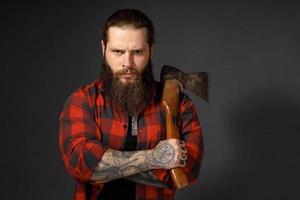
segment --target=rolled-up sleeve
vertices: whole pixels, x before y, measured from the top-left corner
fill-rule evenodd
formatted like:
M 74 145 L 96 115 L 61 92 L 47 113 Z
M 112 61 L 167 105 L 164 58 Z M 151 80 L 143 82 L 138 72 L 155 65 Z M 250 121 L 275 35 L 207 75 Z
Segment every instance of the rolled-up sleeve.
M 69 174 L 76 179 L 82 182 L 88 182 L 92 174 L 93 170 L 101 159 L 105 151 L 100 141 L 101 135 L 99 127 L 96 122 L 93 116 L 93 111 L 87 97 L 84 92 L 79 89 L 72 94 L 67 100 L 60 115 L 59 140 L 59 145 L 64 164 Z

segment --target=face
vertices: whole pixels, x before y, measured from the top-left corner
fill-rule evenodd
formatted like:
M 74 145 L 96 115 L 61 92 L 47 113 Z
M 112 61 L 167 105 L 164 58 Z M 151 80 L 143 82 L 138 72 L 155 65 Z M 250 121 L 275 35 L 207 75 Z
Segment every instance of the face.
M 142 71 L 148 63 L 151 55 L 149 46 L 147 40 L 147 32 L 146 28 L 135 29 L 128 27 L 110 27 L 108 30 L 108 39 L 106 47 L 102 40 L 102 52 L 105 57 L 108 66 L 110 66 L 114 76 L 117 76 L 121 82 L 126 83 L 131 83 L 136 81 L 141 75 Z

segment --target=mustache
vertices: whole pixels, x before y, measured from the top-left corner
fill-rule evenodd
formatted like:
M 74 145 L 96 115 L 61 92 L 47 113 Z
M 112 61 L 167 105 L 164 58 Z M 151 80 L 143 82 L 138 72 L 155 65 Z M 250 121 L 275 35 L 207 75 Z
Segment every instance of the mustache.
M 135 68 L 131 67 L 125 67 L 119 70 L 114 73 L 116 76 L 128 74 L 133 74 L 138 75 L 142 74 Z

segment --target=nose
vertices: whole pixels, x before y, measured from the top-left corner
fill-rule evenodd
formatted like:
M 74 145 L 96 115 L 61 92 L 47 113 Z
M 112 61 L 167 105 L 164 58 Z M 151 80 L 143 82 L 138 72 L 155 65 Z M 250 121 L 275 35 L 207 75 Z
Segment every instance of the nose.
M 124 58 L 123 67 L 131 68 L 133 65 L 133 56 L 130 52 L 126 52 L 124 55 Z

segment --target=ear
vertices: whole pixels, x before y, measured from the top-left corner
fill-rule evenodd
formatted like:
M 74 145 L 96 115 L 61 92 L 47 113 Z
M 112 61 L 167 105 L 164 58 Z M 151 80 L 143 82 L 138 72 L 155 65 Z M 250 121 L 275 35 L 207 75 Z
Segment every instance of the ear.
M 103 58 L 105 55 L 105 49 L 106 47 L 103 40 L 101 40 L 102 54 Z
M 151 57 L 152 58 L 154 50 L 154 42 L 151 47 L 150 51 L 151 55 L 150 53 Z

